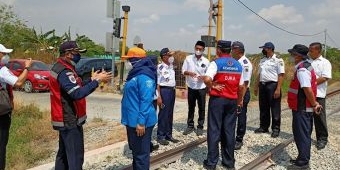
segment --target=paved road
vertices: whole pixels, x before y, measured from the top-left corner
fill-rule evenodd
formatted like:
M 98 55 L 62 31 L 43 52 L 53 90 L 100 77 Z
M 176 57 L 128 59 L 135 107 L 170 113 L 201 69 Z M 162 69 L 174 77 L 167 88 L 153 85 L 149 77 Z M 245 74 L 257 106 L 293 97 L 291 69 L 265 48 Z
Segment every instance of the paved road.
M 112 120 L 120 122 L 121 112 L 121 100 L 122 96 L 118 94 L 106 93 L 96 92 L 87 97 L 87 111 L 89 119 L 96 118 L 101 118 L 105 120 Z M 50 110 L 50 97 L 48 92 L 34 93 L 27 93 L 18 91 L 14 91 L 15 100 L 22 103 L 26 105 L 27 104 L 34 103 L 40 108 L 44 110 Z M 175 106 L 175 113 L 183 114 L 187 114 L 187 106 L 186 100 L 181 99 L 177 99 Z

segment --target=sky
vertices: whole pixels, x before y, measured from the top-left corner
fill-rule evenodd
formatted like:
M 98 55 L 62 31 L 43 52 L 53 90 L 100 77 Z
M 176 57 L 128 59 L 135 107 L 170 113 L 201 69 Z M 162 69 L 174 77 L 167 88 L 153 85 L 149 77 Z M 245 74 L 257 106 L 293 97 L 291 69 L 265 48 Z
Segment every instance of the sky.
M 189 52 L 193 52 L 195 42 L 201 38 L 201 35 L 207 34 L 209 0 L 121 0 L 121 5 L 128 5 L 132 8 L 129 13 L 127 45 L 132 46 L 133 39 L 137 35 L 141 37 L 145 49 L 158 50 L 167 47 L 173 50 L 180 50 Z M 33 27 L 44 32 L 54 29 L 60 34 L 66 32 L 70 26 L 74 38 L 76 33 L 82 35 L 86 35 L 97 43 L 105 45 L 106 40 L 105 36 L 106 32 L 112 32 L 113 22 L 112 18 L 106 17 L 106 0 L 0 0 L 0 2 L 13 6 L 13 10 L 20 18 L 24 20 L 29 27 Z M 249 7 L 272 23 L 289 31 L 299 34 L 313 34 L 326 30 L 330 37 L 327 37 L 327 45 L 339 48 L 340 42 L 340 34 L 338 30 L 340 27 L 340 1 L 338 0 L 266 0 L 241 0 Z M 247 53 L 258 53 L 261 51 L 258 47 L 269 41 L 273 42 L 276 47 L 276 51 L 285 53 L 295 44 L 304 44 L 308 46 L 311 42 L 318 41 L 324 43 L 325 35 L 321 34 L 316 36 L 306 37 L 297 36 L 289 34 L 271 26 L 245 8 L 236 0 L 224 0 L 224 40 L 239 41 L 243 42 Z

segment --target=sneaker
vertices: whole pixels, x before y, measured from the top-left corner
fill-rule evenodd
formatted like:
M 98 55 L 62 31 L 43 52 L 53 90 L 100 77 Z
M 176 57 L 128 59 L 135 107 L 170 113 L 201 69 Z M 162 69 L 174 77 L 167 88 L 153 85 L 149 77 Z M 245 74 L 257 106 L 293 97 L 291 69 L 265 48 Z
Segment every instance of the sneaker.
M 157 140 L 158 143 L 162 145 L 169 145 L 169 142 L 167 140 L 163 139 L 159 140 Z
M 216 166 L 212 165 L 208 165 L 208 161 L 206 160 L 204 160 L 203 165 L 204 168 L 208 170 L 215 170 L 216 168 Z
M 150 149 L 150 153 L 159 149 L 159 145 L 157 144 L 152 144 L 152 147 Z
M 277 131 L 273 131 L 271 135 L 272 138 L 277 138 L 279 136 L 279 132 Z
M 235 167 L 231 167 L 227 166 L 228 165 L 222 162 L 222 166 L 227 170 L 235 170 Z
M 202 136 L 203 134 L 203 129 L 199 128 L 197 128 L 196 133 L 197 136 Z
M 233 149 L 237 150 L 241 149 L 242 145 L 243 147 L 243 142 L 236 141 L 235 146 L 235 148 Z
M 165 139 L 174 143 L 176 143 L 180 142 L 180 141 L 172 137 L 168 139 Z
M 183 135 L 187 135 L 193 132 L 194 130 L 194 128 L 188 127 L 188 129 L 187 127 L 183 133 Z
M 319 150 L 324 149 L 327 143 L 328 142 L 321 141 L 317 141 L 316 148 Z
M 309 164 L 303 165 L 301 166 L 294 164 L 290 165 L 286 168 L 289 170 L 309 170 L 310 169 Z
M 267 128 L 266 130 L 260 127 L 260 128 L 257 129 L 253 132 L 258 133 L 265 133 L 269 132 Z

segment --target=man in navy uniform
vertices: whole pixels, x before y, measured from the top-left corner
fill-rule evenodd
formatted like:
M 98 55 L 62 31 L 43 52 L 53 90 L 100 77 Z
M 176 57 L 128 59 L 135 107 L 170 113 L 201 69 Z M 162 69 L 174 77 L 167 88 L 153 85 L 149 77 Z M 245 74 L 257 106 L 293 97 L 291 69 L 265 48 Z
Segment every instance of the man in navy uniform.
M 262 48 L 262 52 L 264 56 L 260 61 L 259 67 L 259 71 L 257 77 L 254 89 L 254 93 L 257 97 L 259 91 L 259 97 L 260 119 L 260 127 L 254 131 L 257 133 L 265 133 L 269 132 L 268 130 L 271 121 L 272 132 L 271 137 L 275 138 L 279 136 L 280 131 L 281 115 L 281 88 L 285 71 L 284 67 L 284 63 L 283 59 L 278 57 L 274 52 L 275 47 L 273 43 L 267 42 L 262 46 L 258 48 Z M 272 121 L 269 119 L 272 118 Z
M 162 63 L 159 64 L 157 68 L 157 86 L 158 96 L 157 103 L 160 108 L 158 116 L 158 121 L 157 140 L 159 144 L 164 145 L 168 145 L 170 141 L 174 143 L 178 143 L 180 141 L 172 137 L 173 119 L 173 115 L 175 100 L 175 88 L 176 84 L 175 77 L 175 72 L 173 68 L 174 57 L 171 55 L 175 54 L 167 48 L 163 48 L 160 52 L 161 60 L 162 58 Z
M 219 142 L 221 142 L 222 165 L 229 169 L 234 169 L 235 165 L 234 151 L 235 143 L 235 129 L 237 116 L 243 103 L 244 83 L 241 63 L 230 56 L 231 48 L 231 41 L 220 40 L 217 44 L 217 48 L 216 53 L 218 57 L 215 61 L 211 62 L 204 78 L 204 82 L 210 89 L 210 96 L 208 110 L 208 131 L 207 136 L 208 150 L 207 159 L 203 162 L 205 169 L 215 169 L 219 159 Z
M 243 138 L 245 134 L 246 130 L 247 114 L 247 107 L 250 100 L 250 92 L 249 87 L 252 74 L 252 65 L 248 58 L 244 55 L 245 49 L 243 43 L 238 41 L 234 41 L 232 45 L 232 51 L 233 57 L 239 61 L 242 66 L 243 71 L 243 75 L 245 90 L 243 105 L 241 112 L 238 116 L 237 121 L 236 139 L 235 150 L 241 149 L 243 145 Z
M 293 48 L 288 50 L 290 54 L 296 65 L 295 66 L 296 72 L 295 70 L 294 77 L 290 84 L 288 92 L 288 99 L 287 97 L 289 108 L 293 109 L 292 110 L 293 118 L 293 123 L 292 125 L 294 138 L 298 151 L 298 155 L 296 159 L 289 161 L 293 164 L 286 169 L 309 169 L 309 165 L 311 145 L 311 137 L 313 122 L 313 112 L 319 114 L 322 107 L 316 100 L 317 86 L 316 74 L 311 64 L 308 60 L 307 54 L 309 49 L 306 46 L 299 44 L 293 46 Z
M 59 149 L 56 156 L 55 169 L 58 170 L 70 169 L 75 170 L 81 170 L 84 159 L 84 142 L 83 127 L 82 127 L 86 120 L 86 102 L 85 97 L 92 93 L 98 86 L 100 82 L 107 82 L 111 80 L 112 74 L 109 72 L 102 71 L 101 73 L 95 72 L 89 80 L 82 81 L 75 71 L 75 64 L 79 61 L 81 57 L 80 53 L 87 51 L 79 48 L 75 41 L 68 41 L 61 44 L 59 49 L 60 53 L 60 56 L 57 61 L 52 67 L 51 74 L 49 78 L 50 82 L 51 113 L 51 115 L 53 128 L 59 132 Z

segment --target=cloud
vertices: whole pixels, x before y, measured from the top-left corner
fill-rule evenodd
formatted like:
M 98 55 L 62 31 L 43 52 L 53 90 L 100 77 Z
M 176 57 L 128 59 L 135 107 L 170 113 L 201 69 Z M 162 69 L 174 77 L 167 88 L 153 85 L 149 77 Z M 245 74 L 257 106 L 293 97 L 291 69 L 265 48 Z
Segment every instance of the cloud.
M 289 7 L 282 4 L 278 4 L 268 8 L 264 8 L 259 11 L 258 14 L 266 19 L 275 23 L 290 24 L 300 23 L 304 21 L 304 19 L 302 15 L 298 13 L 294 7 Z M 257 16 L 253 15 L 252 14 L 251 19 L 255 20 L 259 20 Z
M 310 11 L 311 9 L 311 13 L 312 13 L 316 16 L 321 18 L 338 17 L 339 17 L 340 13 L 340 1 L 338 0 L 326 0 L 326 2 L 321 2 L 316 5 L 311 6 Z
M 208 0 L 185 0 L 184 3 L 184 8 L 189 9 L 196 9 L 200 11 L 204 11 L 208 12 L 208 10 L 210 6 L 210 4 Z
M 134 21 L 135 24 L 148 24 L 156 22 L 160 20 L 160 16 L 156 14 L 151 14 L 150 16 L 142 18 L 136 19 Z

